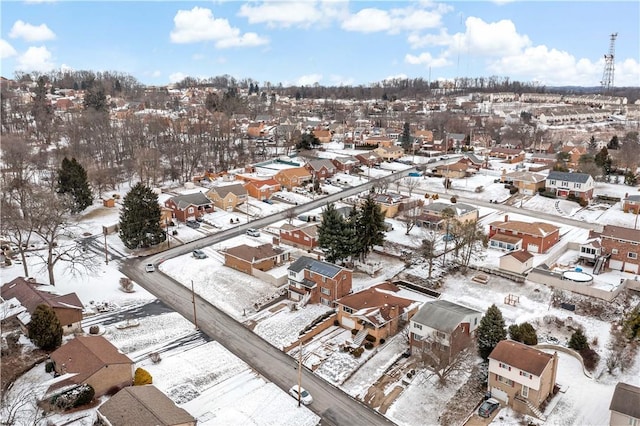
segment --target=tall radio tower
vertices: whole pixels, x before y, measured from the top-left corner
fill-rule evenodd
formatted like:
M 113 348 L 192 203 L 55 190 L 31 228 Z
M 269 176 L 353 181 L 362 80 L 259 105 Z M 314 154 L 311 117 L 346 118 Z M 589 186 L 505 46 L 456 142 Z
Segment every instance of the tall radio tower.
M 614 33 L 610 35 L 610 45 L 608 54 L 604 55 L 605 61 L 603 76 L 601 83 L 602 89 L 602 94 L 608 94 L 613 86 L 614 85 L 615 55 L 615 41 L 617 37 L 618 33 Z

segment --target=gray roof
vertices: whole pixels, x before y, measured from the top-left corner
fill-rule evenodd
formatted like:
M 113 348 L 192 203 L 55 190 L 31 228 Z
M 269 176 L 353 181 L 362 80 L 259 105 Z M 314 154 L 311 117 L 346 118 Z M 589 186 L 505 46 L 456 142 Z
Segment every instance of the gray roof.
M 446 332 L 451 332 L 456 329 L 466 316 L 476 314 L 481 315 L 480 311 L 469 308 L 444 300 L 437 300 L 425 303 L 413 317 L 412 321 L 439 331 Z
M 181 211 L 191 205 L 199 206 L 212 204 L 212 202 L 205 194 L 201 192 L 189 194 L 184 194 L 172 197 L 170 200 L 174 202 L 178 207 Z
M 212 188 L 211 190 L 216 192 L 219 196 L 223 198 L 230 193 L 240 196 L 247 195 L 247 191 L 241 183 L 233 183 L 233 184 L 217 186 Z
M 550 171 L 547 177 L 547 180 L 556 180 L 581 183 L 586 183 L 591 176 L 591 175 L 583 173 L 570 173 L 568 172 Z
M 312 272 L 328 277 L 332 278 L 336 276 L 342 269 L 342 268 L 336 265 L 327 262 L 316 260 L 312 258 L 306 256 L 302 256 L 291 264 L 288 269 L 295 272 L 300 272 L 306 269 Z
M 462 203 L 449 204 L 440 202 L 433 202 L 435 203 L 428 204 L 423 207 L 423 211 L 441 212 L 447 208 L 451 208 L 458 217 L 472 211 L 478 210 L 476 207 L 468 204 Z
M 129 386 L 124 388 L 99 407 L 98 411 L 107 418 L 112 426 L 126 426 L 134 424 L 140 426 L 168 426 L 189 423 L 195 423 L 195 419 L 185 410 L 176 406 L 174 402 L 152 384 L 143 386 Z
M 335 169 L 335 167 L 333 163 L 328 159 L 316 159 L 308 162 L 308 165 L 314 170 L 318 170 L 322 168 L 324 166 L 326 169 L 331 170 Z
M 626 199 L 626 200 L 634 202 L 640 202 L 640 195 L 629 195 Z
M 624 414 L 636 419 L 640 419 L 640 388 L 632 385 L 620 382 L 616 386 L 611 401 L 609 410 Z

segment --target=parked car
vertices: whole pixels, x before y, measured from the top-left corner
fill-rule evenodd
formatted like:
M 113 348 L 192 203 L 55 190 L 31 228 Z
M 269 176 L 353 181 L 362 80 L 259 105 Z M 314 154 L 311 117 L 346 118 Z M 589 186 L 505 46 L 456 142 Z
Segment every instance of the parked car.
M 197 259 L 204 259 L 208 257 L 205 252 L 199 249 L 197 249 L 192 252 L 193 257 L 194 257 Z
M 145 265 L 145 271 L 148 272 L 155 272 L 155 266 L 152 264 L 150 263 Z
M 196 229 L 200 227 L 200 222 L 199 224 L 196 220 L 190 219 L 189 219 L 185 221 L 186 226 L 190 227 L 191 228 Z
M 248 228 L 246 232 L 247 235 L 255 237 L 259 237 L 260 236 L 260 232 L 256 229 L 252 228 Z
M 263 199 L 265 200 L 261 200 L 265 203 L 272 205 L 273 203 L 273 201 L 269 199 Z
M 294 386 L 289 389 L 289 394 L 295 398 L 297 401 L 299 397 L 301 399 L 300 400 L 304 405 L 308 405 L 312 403 L 313 399 L 309 392 L 304 389 L 305 388 L 300 387 L 297 385 Z M 298 388 L 300 391 L 300 397 L 298 394 Z
M 499 408 L 500 405 L 499 401 L 493 398 L 489 398 L 481 404 L 478 410 L 478 415 L 481 417 L 487 418 L 491 416 L 494 411 Z
M 451 234 L 446 234 L 442 237 L 443 241 L 449 242 L 453 240 L 454 240 L 454 236 Z
M 204 220 L 201 216 L 197 216 L 195 220 L 200 223 L 200 222 L 204 222 Z

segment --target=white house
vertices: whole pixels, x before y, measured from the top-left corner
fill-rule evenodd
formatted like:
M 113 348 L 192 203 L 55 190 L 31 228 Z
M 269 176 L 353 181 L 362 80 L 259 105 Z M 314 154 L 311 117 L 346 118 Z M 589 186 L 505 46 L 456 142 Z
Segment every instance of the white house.
M 572 196 L 589 201 L 593 198 L 593 193 L 595 185 L 594 179 L 589 174 L 581 173 L 571 173 L 555 171 L 550 171 L 545 182 L 545 187 L 548 191 L 552 191 L 559 197 L 566 198 Z

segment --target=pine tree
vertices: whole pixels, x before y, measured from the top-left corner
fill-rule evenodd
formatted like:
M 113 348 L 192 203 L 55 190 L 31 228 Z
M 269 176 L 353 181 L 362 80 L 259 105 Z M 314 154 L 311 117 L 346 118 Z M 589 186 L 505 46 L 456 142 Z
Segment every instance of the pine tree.
M 355 219 L 355 230 L 359 243 L 357 254 L 363 262 L 371 250 L 376 245 L 380 246 L 384 244 L 385 236 L 385 226 L 384 222 L 385 216 L 380 207 L 374 200 L 371 194 L 369 194 L 362 205 L 358 210 Z
M 52 350 L 60 346 L 62 341 L 63 329 L 55 313 L 51 307 L 44 304 L 37 306 L 31 316 L 31 320 L 28 325 L 28 331 L 29 337 L 35 345 L 44 350 Z
M 507 333 L 505 326 L 505 322 L 501 312 L 497 306 L 494 304 L 488 308 L 486 313 L 482 318 L 476 332 L 478 347 L 478 352 L 481 357 L 486 360 L 499 342 L 506 339 Z
M 332 263 L 349 257 L 349 252 L 345 253 L 344 241 L 345 237 L 346 224 L 343 218 L 335 208 L 335 204 L 331 203 L 326 206 L 322 216 L 322 221 L 318 228 L 318 245 L 324 252 L 327 261 Z
M 587 338 L 581 329 L 577 329 L 572 335 L 569 341 L 568 346 L 573 349 L 579 351 L 589 347 Z
M 597 143 L 594 136 L 592 135 L 589 142 L 588 151 L 589 153 L 594 154 L 597 152 Z
M 405 122 L 403 127 L 403 131 L 401 137 L 401 146 L 406 150 L 404 151 L 409 151 L 411 148 L 411 139 L 410 128 L 410 124 L 409 122 Z
M 124 198 L 122 211 L 120 215 L 120 229 L 119 234 L 121 239 L 127 248 L 131 249 L 149 247 L 158 244 L 166 239 L 166 235 L 160 226 L 161 212 L 157 196 L 152 190 L 141 183 L 137 183 Z
M 67 194 L 71 195 L 73 202 L 72 213 L 78 213 L 84 210 L 93 203 L 92 193 L 87 180 L 87 174 L 84 168 L 73 157 L 70 161 L 66 156 L 62 162 L 61 167 L 58 171 L 58 185 L 57 192 L 61 194 Z
M 619 139 L 617 135 L 614 135 L 607 146 L 608 149 L 617 150 L 619 149 Z

